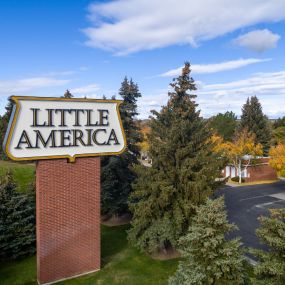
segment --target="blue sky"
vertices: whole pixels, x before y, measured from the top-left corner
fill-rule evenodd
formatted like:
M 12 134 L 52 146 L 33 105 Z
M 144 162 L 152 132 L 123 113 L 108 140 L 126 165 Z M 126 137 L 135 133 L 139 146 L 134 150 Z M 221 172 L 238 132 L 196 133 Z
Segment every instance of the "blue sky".
M 78 97 L 101 98 L 104 93 L 107 97 L 116 95 L 124 76 L 132 77 L 134 81 L 138 83 L 142 96 L 139 104 L 140 118 L 147 118 L 151 109 L 159 109 L 167 100 L 168 85 L 186 60 L 190 61 L 193 68 L 192 75 L 197 82 L 199 107 L 205 117 L 230 110 L 240 115 L 242 105 L 248 96 L 257 95 L 262 103 L 264 111 L 269 117 L 274 118 L 285 115 L 285 0 L 279 0 L 231 0 L 201 0 L 197 1 L 183 0 L 129 0 L 107 1 L 67 0 L 0 0 L 0 113 L 2 115 L 9 95 L 61 96 L 67 88 Z

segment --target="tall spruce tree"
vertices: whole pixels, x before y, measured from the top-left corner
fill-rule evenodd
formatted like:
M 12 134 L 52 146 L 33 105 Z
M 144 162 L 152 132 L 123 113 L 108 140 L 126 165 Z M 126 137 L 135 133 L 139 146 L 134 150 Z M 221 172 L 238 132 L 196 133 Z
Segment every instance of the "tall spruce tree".
M 234 224 L 230 224 L 227 220 L 227 215 L 224 206 L 224 200 L 222 196 L 220 198 L 213 200 L 208 199 L 205 204 L 198 207 L 197 212 L 189 229 L 186 235 L 180 238 L 179 242 L 179 246 L 183 259 L 179 264 L 178 269 L 174 276 L 169 279 L 169 285 L 212 285 L 216 284 L 233 285 L 244 284 L 244 267 L 245 259 L 241 247 L 242 244 L 239 239 L 227 240 L 225 236 L 230 232 L 238 228 Z
M 12 178 L 11 173 L 7 173 L 3 180 L 0 183 L 0 260 L 11 259 L 15 259 L 35 253 L 35 191 L 30 194 L 21 194 L 16 191 L 16 186 Z
M 246 129 L 251 133 L 255 135 L 257 143 L 261 143 L 263 146 L 264 155 L 268 155 L 271 139 L 271 131 L 269 121 L 266 115 L 263 114 L 262 107 L 257 97 L 253 96 L 248 98 L 245 104 L 243 105 L 241 119 L 240 123 L 239 130 Z
M 261 216 L 259 219 L 261 226 L 256 232 L 262 243 L 266 244 L 270 249 L 265 251 L 261 250 L 253 249 L 252 248 L 251 253 L 258 257 L 258 262 L 254 269 L 256 279 L 254 284 L 273 285 L 278 285 L 285 284 L 285 209 L 270 209 L 270 217 Z
M 119 92 L 119 94 L 123 100 L 123 102 L 120 107 L 121 117 L 127 141 L 127 149 L 122 155 L 118 156 L 103 157 L 101 161 L 102 167 L 101 181 L 102 185 L 102 214 L 108 214 L 117 216 L 128 212 L 128 197 L 132 189 L 131 185 L 136 176 L 132 168 L 133 165 L 138 164 L 137 158 L 139 154 L 139 149 L 137 145 L 142 139 L 139 129 L 135 121 L 136 116 L 138 115 L 137 108 L 137 101 L 141 96 L 138 85 L 134 83 L 132 79 L 128 80 L 126 76 L 121 85 Z
M 136 121 L 134 120 L 138 114 L 137 109 L 137 100 L 141 97 L 141 93 L 139 91 L 138 85 L 134 83 L 131 78 L 129 82 L 126 76 L 122 83 L 118 94 L 122 97 L 123 101 L 121 105 L 120 110 L 122 121 L 124 129 L 127 139 L 127 150 L 133 154 L 129 157 L 134 161 L 132 162 L 137 162 L 137 158 L 139 154 L 139 148 L 137 144 L 142 141 L 142 136 L 140 132 L 139 127 Z
M 169 99 L 167 105 L 163 107 L 160 112 L 153 111 L 154 116 L 150 122 L 151 132 L 149 137 L 150 149 L 150 155 L 152 159 L 152 167 L 137 166 L 135 169 L 138 176 L 133 185 L 134 191 L 131 195 L 130 208 L 133 214 L 132 227 L 129 232 L 129 240 L 139 248 L 151 252 L 162 249 L 167 249 L 177 245 L 179 237 L 186 233 L 195 211 L 195 206 L 205 201 L 207 197 L 211 195 L 218 185 L 214 178 L 219 176 L 222 163 L 212 151 L 211 134 L 200 114 L 196 109 L 197 105 L 195 101 L 196 95 L 189 93 L 197 88 L 191 75 L 190 63 L 185 63 L 182 74 L 170 84 L 173 89 L 169 94 Z

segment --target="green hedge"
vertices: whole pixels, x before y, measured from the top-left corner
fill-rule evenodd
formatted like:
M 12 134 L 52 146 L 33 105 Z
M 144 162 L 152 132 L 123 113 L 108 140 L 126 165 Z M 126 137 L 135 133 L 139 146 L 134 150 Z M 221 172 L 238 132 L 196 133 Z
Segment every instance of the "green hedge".
M 236 176 L 230 179 L 234 182 L 239 182 L 239 176 Z M 242 183 L 246 182 L 245 181 L 245 179 L 243 178 L 241 178 Z

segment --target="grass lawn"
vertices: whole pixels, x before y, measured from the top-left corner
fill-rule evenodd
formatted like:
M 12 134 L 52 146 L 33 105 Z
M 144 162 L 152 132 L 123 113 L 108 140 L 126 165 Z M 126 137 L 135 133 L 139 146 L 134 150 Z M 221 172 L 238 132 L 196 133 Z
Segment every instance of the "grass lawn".
M 246 182 L 240 183 L 233 181 L 230 178 L 229 183 L 230 184 L 232 184 L 238 186 L 247 186 L 254 185 L 267 184 L 271 184 L 279 181 L 278 179 L 272 180 L 263 180 L 252 182 Z
M 168 277 L 174 273 L 178 264 L 178 260 L 160 261 L 155 260 L 133 248 L 128 245 L 126 231 L 129 226 L 124 226 L 110 227 L 102 226 L 102 268 L 99 272 L 88 275 L 60 283 L 61 284 L 84 284 L 89 285 L 93 284 L 108 285 L 116 284 L 133 285 L 152 285 L 167 284 Z M 36 279 L 36 257 L 32 256 L 19 261 L 0 263 L 0 285 L 28 285 L 37 284 Z M 18 190 L 22 192 L 26 191 L 27 187 L 35 178 L 35 164 L 22 164 L 4 161 L 0 161 L 0 176 L 10 169 L 18 186 Z
M 4 174 L 7 170 L 11 170 L 16 183 L 18 187 L 19 192 L 25 192 L 30 183 L 35 179 L 35 164 L 30 163 L 28 164 L 23 164 L 0 160 L 0 176 Z
M 128 225 L 112 227 L 102 226 L 102 269 L 98 272 L 59 283 L 57 284 L 74 285 L 111 285 L 115 284 L 128 285 L 158 285 L 167 284 L 169 276 L 173 275 L 177 267 L 178 263 L 177 259 L 173 260 L 163 261 L 154 260 L 145 254 L 130 246 L 127 241 L 127 233 Z M 0 263 L 0 285 L 36 285 L 36 258 L 33 256 L 22 260 Z M 35 164 L 19 164 L 10 162 L 0 161 L 0 177 L 7 169 L 11 169 L 15 180 L 19 186 L 19 191 L 26 191 L 27 186 L 34 180 L 35 174 Z
M 74 279 L 59 283 L 59 284 L 74 285 L 84 284 L 85 285 L 110 285 L 114 284 L 129 285 L 154 285 L 167 284 L 168 277 L 174 273 L 178 264 L 178 260 L 159 261 L 151 259 L 150 257 L 129 246 L 127 242 L 127 236 L 126 231 L 129 226 L 124 226 L 110 227 L 102 226 L 102 269 L 98 272 Z M 35 257 L 30 257 L 23 260 L 14 262 L 9 262 L 0 264 L 0 285 L 29 285 L 36 284 L 36 261 Z

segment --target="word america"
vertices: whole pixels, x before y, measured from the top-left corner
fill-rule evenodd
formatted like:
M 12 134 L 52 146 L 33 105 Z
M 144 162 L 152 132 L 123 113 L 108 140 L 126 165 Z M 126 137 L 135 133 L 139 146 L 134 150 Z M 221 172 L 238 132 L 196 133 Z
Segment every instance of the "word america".
M 23 129 L 17 145 L 14 149 L 22 149 L 23 147 L 28 149 L 35 148 L 48 147 L 52 148 L 63 147 L 92 146 L 96 145 L 100 146 L 107 145 L 120 145 L 116 133 L 114 129 L 107 128 L 109 125 L 109 110 L 101 109 L 96 110 L 90 109 L 46 109 L 42 110 L 38 108 L 30 108 L 33 118 L 31 127 L 33 131 L 32 134 Z M 52 129 L 47 135 L 43 136 L 43 128 L 57 128 L 62 127 L 61 129 Z M 74 128 L 71 129 L 70 126 L 75 127 L 84 127 L 84 129 Z

